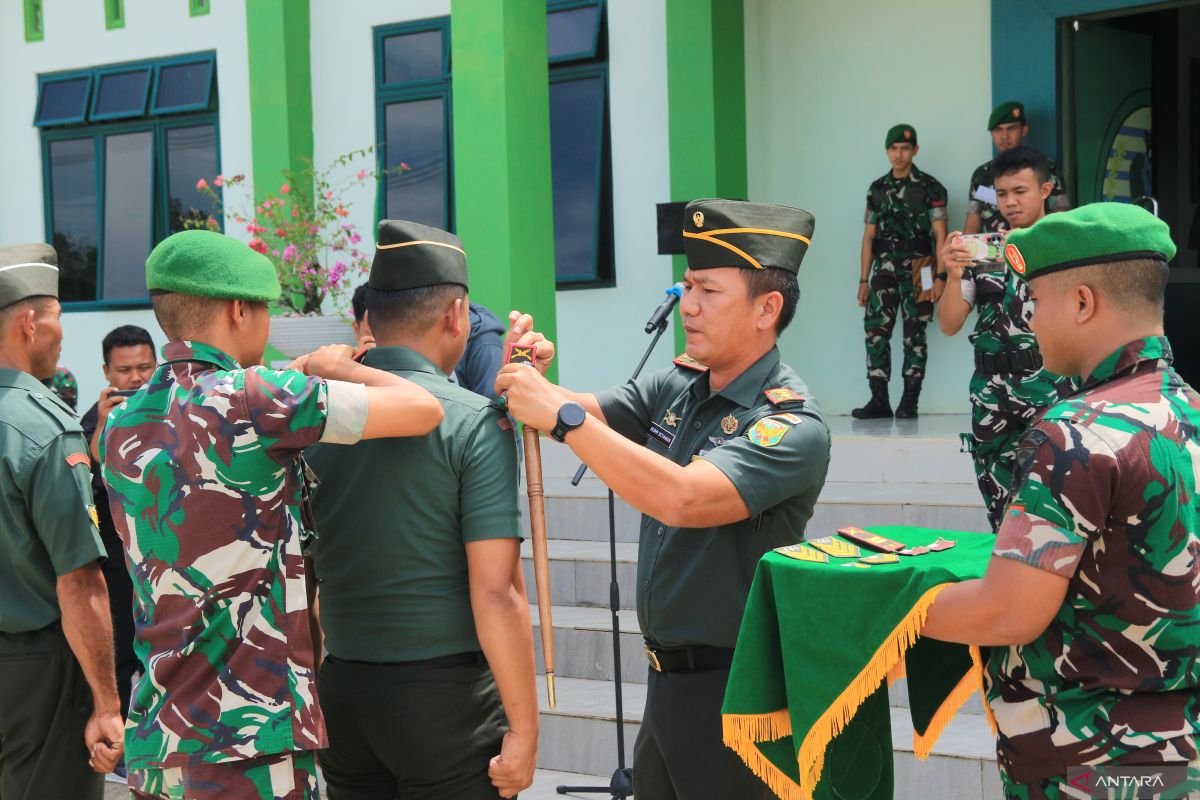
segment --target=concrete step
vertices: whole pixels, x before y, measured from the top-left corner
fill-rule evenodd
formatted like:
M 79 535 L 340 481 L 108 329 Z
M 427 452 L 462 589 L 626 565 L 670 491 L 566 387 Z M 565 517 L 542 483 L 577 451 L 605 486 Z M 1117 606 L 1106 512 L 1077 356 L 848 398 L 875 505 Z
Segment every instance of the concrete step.
M 610 551 L 608 542 L 549 539 L 548 545 L 551 597 L 555 605 L 608 608 L 611 581 Z M 617 569 L 621 608 L 633 610 L 635 601 L 637 545 L 633 543 L 617 542 Z M 531 541 L 527 538 L 522 545 L 522 562 L 526 584 L 531 601 L 536 601 Z
M 607 608 L 594 608 L 554 605 L 552 609 L 554 638 L 555 672 L 559 677 L 614 681 L 611 614 Z M 636 683 L 646 683 L 648 665 L 643 649 L 643 640 L 634 611 L 620 612 L 622 679 Z M 533 620 L 536 662 L 539 674 L 543 673 L 542 650 L 537 606 L 531 606 L 531 616 Z
M 598 775 L 609 774 L 617 767 L 614 684 L 608 681 L 565 678 L 556 678 L 557 709 L 548 709 L 544 678 L 537 681 L 541 713 L 538 763 L 542 768 Z M 625 752 L 626 764 L 632 764 L 632 751 L 645 703 L 647 685 L 626 682 L 623 686 Z

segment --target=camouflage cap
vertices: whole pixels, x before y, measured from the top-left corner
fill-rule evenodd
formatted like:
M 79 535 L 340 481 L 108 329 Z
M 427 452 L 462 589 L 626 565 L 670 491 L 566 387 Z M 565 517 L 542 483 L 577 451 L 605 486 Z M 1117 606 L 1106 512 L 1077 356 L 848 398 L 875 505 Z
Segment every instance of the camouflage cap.
M 1002 124 L 1014 122 L 1026 123 L 1027 121 L 1023 104 L 1016 101 L 1006 101 L 996 106 L 989 116 L 988 125 L 989 132 Z
M 889 129 L 885 138 L 885 149 L 896 143 L 911 144 L 916 147 L 918 143 L 917 131 L 911 125 L 905 124 L 898 124 Z
M 1157 258 L 1168 263 L 1176 253 L 1168 225 L 1141 207 L 1126 203 L 1098 202 L 1068 211 L 1048 215 L 1029 228 L 1012 230 L 1008 236 L 1005 251 L 1006 262 L 1019 277 L 1027 281 L 1039 276 L 1067 269 L 1095 264 Z
M 154 248 L 146 261 L 146 283 L 151 293 L 177 293 L 203 297 L 268 302 L 279 298 L 281 290 L 274 263 L 239 240 L 213 231 L 194 229 L 179 232 L 165 239 Z
M 467 260 L 459 237 L 443 230 L 409 221 L 397 220 L 380 220 L 376 248 L 367 285 L 373 289 L 384 291 L 397 291 L 443 284 L 458 284 L 468 288 Z
M 0 247 L 0 308 L 6 307 L 29 297 L 42 296 L 58 297 L 59 274 L 56 251 L 49 245 L 42 243 L 31 243 Z
M 807 251 L 815 228 L 815 218 L 809 212 L 787 206 L 720 199 L 700 199 L 688 203 L 685 209 L 684 245 L 689 268 L 694 270 L 725 267 L 761 268 L 778 268 L 796 274 Z

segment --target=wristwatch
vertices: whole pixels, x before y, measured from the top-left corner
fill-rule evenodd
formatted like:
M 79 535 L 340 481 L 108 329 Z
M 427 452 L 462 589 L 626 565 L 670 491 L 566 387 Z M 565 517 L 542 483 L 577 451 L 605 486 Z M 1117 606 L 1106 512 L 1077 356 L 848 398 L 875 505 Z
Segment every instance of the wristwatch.
M 555 426 L 550 433 L 551 437 L 558 442 L 563 443 L 568 433 L 582 426 L 586 419 L 586 411 L 580 404 L 573 402 L 567 402 L 559 409 Z

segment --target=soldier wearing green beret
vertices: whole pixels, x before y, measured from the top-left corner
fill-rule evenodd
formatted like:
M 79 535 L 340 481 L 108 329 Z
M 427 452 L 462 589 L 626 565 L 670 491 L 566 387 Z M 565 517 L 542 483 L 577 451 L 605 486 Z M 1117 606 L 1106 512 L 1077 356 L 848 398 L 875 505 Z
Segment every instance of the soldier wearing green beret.
M 78 384 L 77 380 L 71 371 L 65 367 L 60 365 L 56 369 L 53 375 L 41 382 L 49 389 L 73 411 L 77 411 L 78 393 Z
M 984 232 L 1000 232 L 1006 229 L 1006 222 L 998 204 L 993 171 L 993 161 L 989 160 L 978 167 L 972 174 L 968 196 L 968 210 L 963 232 L 969 234 Z M 1014 101 L 1007 101 L 996 106 L 989 117 L 988 126 L 997 154 L 1021 146 L 1029 130 L 1024 104 Z M 1052 185 L 1050 193 L 1044 202 L 1046 213 L 1070 209 L 1070 203 L 1055 163 L 1049 159 L 1050 180 Z
M 72 798 L 99 800 L 104 789 L 100 772 L 111 771 L 120 757 L 122 728 L 112 652 L 112 632 L 105 582 L 99 567 L 104 558 L 90 486 L 88 447 L 74 413 L 40 382 L 54 374 L 62 342 L 56 252 L 46 244 L 0 247 L 0 461 L 0 564 L 0 712 L 0 797 Z
M 470 334 L 467 261 L 460 241 L 450 233 L 411 222 L 386 220 L 379 223 L 378 242 L 364 299 L 376 345 L 361 356 L 365 364 L 411 380 L 436 396 L 445 413 L 443 424 L 426 436 L 361 443 L 349 448 L 320 445 L 308 456 L 320 482 L 313 499 L 319 537 L 312 554 L 321 590 L 321 619 L 329 653 L 321 668 L 318 687 L 330 734 L 330 746 L 320 757 L 331 798 L 443 797 L 470 800 L 513 796 L 532 783 L 539 726 L 531 623 L 521 569 L 517 455 L 510 419 L 493 401 L 452 383 L 448 377 L 461 358 Z
M 722 741 L 721 707 L 733 652 L 755 567 L 763 552 L 801 540 L 826 476 L 831 435 L 807 387 L 782 360 L 775 341 L 794 316 L 799 294 L 796 275 L 813 234 L 815 219 L 803 210 L 774 205 L 711 199 L 690 202 L 685 210 L 686 291 L 679 305 L 689 350 L 669 368 L 595 394 L 573 393 L 547 382 L 538 371 L 514 364 L 503 367 L 497 381 L 515 418 L 564 442 L 616 493 L 642 513 L 637 574 L 637 612 L 650 664 L 647 702 L 634 750 L 634 796 L 657 799 L 768 798 L 772 794 Z M 512 336 L 526 333 L 526 319 L 514 318 Z M 533 332 L 525 343 L 544 338 Z
M 1017 800 L 1093 797 L 1104 766 L 1127 765 L 1148 780 L 1156 774 L 1155 797 L 1195 797 L 1200 788 L 1200 589 L 1200 517 L 1195 477 L 1200 471 L 1200 397 L 1171 367 L 1171 349 L 1163 330 L 1163 301 L 1169 262 L 1176 252 L 1167 225 L 1144 210 L 1128 204 L 1098 203 L 1046 217 L 1031 227 L 1009 233 L 1005 254 L 1008 267 L 1028 286 L 1035 309 L 1031 325 L 1048 371 L 1083 378 L 1081 391 L 1049 407 L 1020 441 L 1014 485 L 985 577 L 945 588 L 930 608 L 924 636 L 990 647 L 985 673 L 987 697 L 998 731 L 998 761 L 1006 797 Z
M 855 419 L 887 418 L 893 416 L 888 387 L 891 374 L 891 338 L 898 315 L 903 314 L 904 392 L 894 416 L 901 418 L 916 418 L 927 358 L 926 327 L 933 317 L 933 307 L 944 287 L 943 276 L 936 276 L 933 254 L 941 250 L 947 232 L 947 192 L 942 184 L 912 163 L 919 150 L 917 133 L 911 125 L 902 124 L 890 128 L 884 142 L 892 170 L 872 183 L 868 191 L 857 297 L 859 305 L 865 308 L 864 321 L 870 400 L 862 407 L 852 410 Z
M 115 527 L 122 541 L 135 593 L 135 647 L 143 672 L 131 699 L 124 745 L 129 784 L 135 797 L 237 800 L 316 797 L 315 751 L 328 743 L 315 686 L 321 639 L 311 612 L 315 588 L 305 552 L 310 536 L 302 451 L 317 442 L 351 444 L 362 439 L 425 434 L 439 423 L 443 412 L 431 394 L 400 377 L 353 362 L 350 347 L 327 346 L 279 371 L 260 366 L 270 326 L 269 303 L 279 297 L 280 287 L 272 262 L 238 241 L 214 232 L 193 229 L 170 236 L 154 249 L 146 264 L 147 285 L 158 323 L 168 336 L 162 362 L 138 392 L 110 412 L 97 445 Z

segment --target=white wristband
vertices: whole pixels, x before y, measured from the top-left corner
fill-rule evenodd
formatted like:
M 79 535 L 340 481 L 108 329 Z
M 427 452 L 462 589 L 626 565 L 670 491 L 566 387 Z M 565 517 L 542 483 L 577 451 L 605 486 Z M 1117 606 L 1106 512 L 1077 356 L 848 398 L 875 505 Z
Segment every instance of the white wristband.
M 975 281 L 965 277 L 961 279 L 960 288 L 963 300 L 969 305 L 973 306 L 975 301 L 976 291 Z
M 326 380 L 327 394 L 327 411 L 325 427 L 320 442 L 335 444 L 353 444 L 361 440 L 367 418 L 368 404 L 366 385 L 334 380 Z

